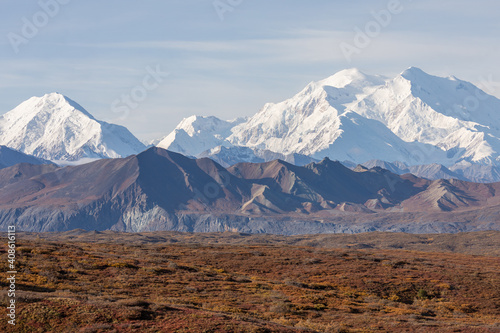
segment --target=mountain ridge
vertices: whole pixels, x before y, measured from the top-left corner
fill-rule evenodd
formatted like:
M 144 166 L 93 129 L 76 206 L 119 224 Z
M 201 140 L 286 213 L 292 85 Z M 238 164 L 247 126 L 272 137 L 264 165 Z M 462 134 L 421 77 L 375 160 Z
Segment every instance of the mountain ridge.
M 13 166 L 22 163 L 26 163 L 35 165 L 46 164 L 53 164 L 50 161 L 38 158 L 31 155 L 26 154 L 2 145 L 0 145 L 0 169 Z
M 500 113 L 500 100 L 483 92 L 472 84 L 452 76 L 442 77 L 433 76 L 415 67 L 410 67 L 394 78 L 368 75 L 356 69 L 343 70 L 322 80 L 310 83 L 296 95 L 280 103 L 267 103 L 255 116 L 225 121 L 212 116 L 194 116 L 184 119 L 173 132 L 157 142 L 157 146 L 192 157 L 208 157 L 227 167 L 242 162 L 264 162 L 280 159 L 299 165 L 304 165 L 327 157 L 356 165 L 369 163 L 373 160 L 387 161 L 385 167 L 398 174 L 409 172 L 428 179 L 458 179 L 479 182 L 500 182 Z M 84 163 L 94 159 L 130 156 L 147 148 L 125 128 L 99 121 L 76 102 L 58 93 L 52 93 L 39 98 L 34 96 L 0 118 L 0 143 L 25 153 L 51 160 L 60 164 Z M 407 165 L 400 168 L 393 163 Z
M 278 160 L 262 163 L 240 163 L 226 169 L 209 158 L 193 159 L 177 153 L 154 147 L 126 158 L 104 159 L 83 165 L 63 167 L 22 164 L 0 170 L 0 228 L 3 230 L 14 221 L 21 231 L 61 231 L 79 228 L 90 230 L 143 231 L 166 230 L 209 232 L 214 231 L 267 232 L 284 234 L 374 231 L 372 230 L 419 232 L 430 230 L 448 232 L 500 229 L 496 217 L 500 209 L 500 183 L 478 184 L 455 180 L 431 181 L 408 174 L 400 176 L 378 167 L 369 169 L 361 166 L 353 170 L 327 158 L 302 167 Z

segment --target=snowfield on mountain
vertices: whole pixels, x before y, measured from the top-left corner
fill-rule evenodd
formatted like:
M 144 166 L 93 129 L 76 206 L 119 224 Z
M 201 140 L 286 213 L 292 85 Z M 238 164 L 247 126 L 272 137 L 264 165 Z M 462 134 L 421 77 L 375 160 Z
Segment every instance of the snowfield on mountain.
M 452 76 L 445 78 L 430 75 L 417 68 L 411 67 L 393 79 L 367 75 L 356 69 L 343 70 L 326 79 L 308 84 L 303 90 L 291 98 L 280 103 L 268 103 L 256 114 L 248 119 L 235 122 L 225 122 L 214 117 L 191 117 L 185 119 L 157 146 L 192 156 L 219 146 L 229 147 L 233 146 L 264 150 L 286 155 L 299 154 L 318 159 L 324 158 L 361 163 L 375 159 L 391 162 L 398 161 L 411 166 L 437 163 L 457 169 L 464 169 L 454 165 L 479 165 L 500 166 L 500 100 L 487 94 L 472 84 Z M 213 126 L 214 123 L 223 123 L 223 127 Z
M 81 106 L 67 97 L 57 93 L 53 93 L 38 97 L 33 97 L 18 106 L 0 117 L 0 144 L 34 156 L 48 160 L 57 161 L 61 160 L 74 161 L 85 159 L 125 157 L 143 151 L 146 147 L 125 127 L 111 124 L 97 120 Z

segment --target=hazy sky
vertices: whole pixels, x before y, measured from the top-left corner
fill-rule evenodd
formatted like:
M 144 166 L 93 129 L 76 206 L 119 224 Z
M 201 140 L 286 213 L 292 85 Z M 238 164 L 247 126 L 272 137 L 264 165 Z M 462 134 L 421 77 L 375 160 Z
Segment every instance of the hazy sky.
M 324 0 L 148 0 L 142 1 L 120 0 L 44 0 L 36 1 L 2 0 L 0 16 L 0 113 L 7 112 L 29 97 L 57 91 L 77 101 L 98 119 L 125 125 L 140 139 L 148 140 L 164 136 L 173 129 L 182 118 L 192 115 L 213 115 L 226 119 L 255 114 L 266 102 L 278 102 L 292 96 L 309 82 L 327 77 L 342 69 L 356 67 L 369 74 L 396 75 L 412 65 L 432 74 L 444 76 L 452 75 L 479 84 L 490 80 L 488 87 L 496 96 L 500 96 L 500 36 L 500 2 L 491 0 L 468 1 L 464 0 L 357 0 L 346 1 Z M 368 32 L 368 40 L 359 37 L 358 31 Z M 169 72 L 153 78 L 150 71 Z M 341 45 L 350 52 L 350 62 L 341 49 Z M 373 13 L 379 13 L 377 22 Z

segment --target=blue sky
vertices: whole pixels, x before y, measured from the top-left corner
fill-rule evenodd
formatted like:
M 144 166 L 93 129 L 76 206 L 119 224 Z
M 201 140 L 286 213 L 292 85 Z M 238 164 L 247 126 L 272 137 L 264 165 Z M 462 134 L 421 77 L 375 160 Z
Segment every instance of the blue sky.
M 444 76 L 453 75 L 483 86 L 485 81 L 490 92 L 500 97 L 500 71 L 498 60 L 500 52 L 499 19 L 500 5 L 499 1 L 429 0 L 341 1 L 329 0 L 217 0 L 224 12 L 215 10 L 214 0 L 149 0 L 141 1 L 119 0 L 52 0 L 30 1 L 5 0 L 1 2 L 0 23 L 0 113 L 7 112 L 29 97 L 57 91 L 77 101 L 97 118 L 127 126 L 139 139 L 148 140 L 161 137 L 171 131 L 182 118 L 192 115 L 213 115 L 226 119 L 255 114 L 266 102 L 278 102 L 292 96 L 309 82 L 327 77 L 342 69 L 356 67 L 369 74 L 395 75 L 413 65 L 429 73 Z M 142 85 L 152 68 L 170 73 L 125 111 L 112 106 Z M 375 28 L 368 46 L 359 48 L 349 62 L 339 47 L 342 43 L 355 46 L 356 29 Z M 387 11 L 398 3 L 397 8 L 384 26 L 375 20 L 373 12 Z M 57 10 L 52 6 L 50 16 L 39 4 L 59 1 Z M 36 25 L 37 33 L 26 34 L 26 22 Z

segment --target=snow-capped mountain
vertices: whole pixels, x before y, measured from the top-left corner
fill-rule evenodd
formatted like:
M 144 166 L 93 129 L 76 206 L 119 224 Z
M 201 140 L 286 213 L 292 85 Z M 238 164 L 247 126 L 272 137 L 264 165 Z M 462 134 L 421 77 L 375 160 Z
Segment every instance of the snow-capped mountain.
M 367 96 L 353 104 L 349 105 L 349 109 L 365 117 L 377 120 L 383 123 L 400 138 L 408 142 L 416 141 L 431 144 L 438 147 L 447 152 L 455 163 L 462 160 L 487 165 L 500 163 L 500 100 L 487 94 L 472 84 L 453 77 L 443 78 L 430 75 L 417 68 L 410 68 L 394 79 L 390 80 Z
M 417 68 L 409 68 L 393 79 L 363 74 L 357 69 L 345 70 L 323 80 L 310 83 L 298 94 L 283 102 L 266 104 L 259 112 L 245 121 L 230 123 L 214 118 L 186 118 L 160 147 L 170 149 L 190 155 L 197 156 L 204 151 L 220 146 L 231 146 L 265 150 L 286 155 L 297 153 L 319 159 L 326 157 L 342 161 L 347 160 L 360 163 L 375 159 L 392 162 L 399 161 L 410 166 L 436 163 L 449 167 L 462 162 L 485 165 L 500 165 L 500 100 L 483 92 L 472 84 L 453 77 L 443 78 L 430 75 Z M 215 122 L 224 124 L 223 130 L 210 125 Z M 185 125 L 193 123 L 193 119 L 200 122 L 196 128 Z M 179 133 L 182 128 L 185 133 L 183 138 Z
M 124 127 L 107 123 L 96 119 L 82 107 L 70 99 L 58 93 L 52 93 L 39 97 L 33 97 L 18 106 L 0 117 L 0 144 L 40 158 L 55 161 L 75 161 L 83 159 L 124 157 L 144 151 L 145 146 Z
M 236 125 L 245 121 L 245 118 L 239 118 L 229 121 L 225 121 L 213 116 L 206 117 L 200 116 L 192 116 L 182 120 L 180 124 L 172 132 L 157 143 L 156 146 L 162 148 L 189 156 L 197 156 L 205 151 L 209 150 L 218 146 L 232 146 L 227 140 L 227 138 L 231 133 L 231 129 Z
M 372 91 L 373 87 L 384 83 L 382 79 L 365 75 L 356 70 L 345 70 L 319 82 L 313 82 L 292 98 L 280 103 L 268 103 L 255 115 L 246 122 L 239 125 L 232 129 L 232 134 L 228 139 L 232 144 L 269 150 L 285 154 L 296 153 L 312 155 L 328 149 L 332 143 L 342 139 L 342 134 L 350 127 L 365 126 L 359 123 L 360 117 L 352 113 L 347 112 L 344 105 L 352 102 Z M 350 153 L 343 151 L 344 156 Z M 378 149 L 385 149 L 383 145 Z

